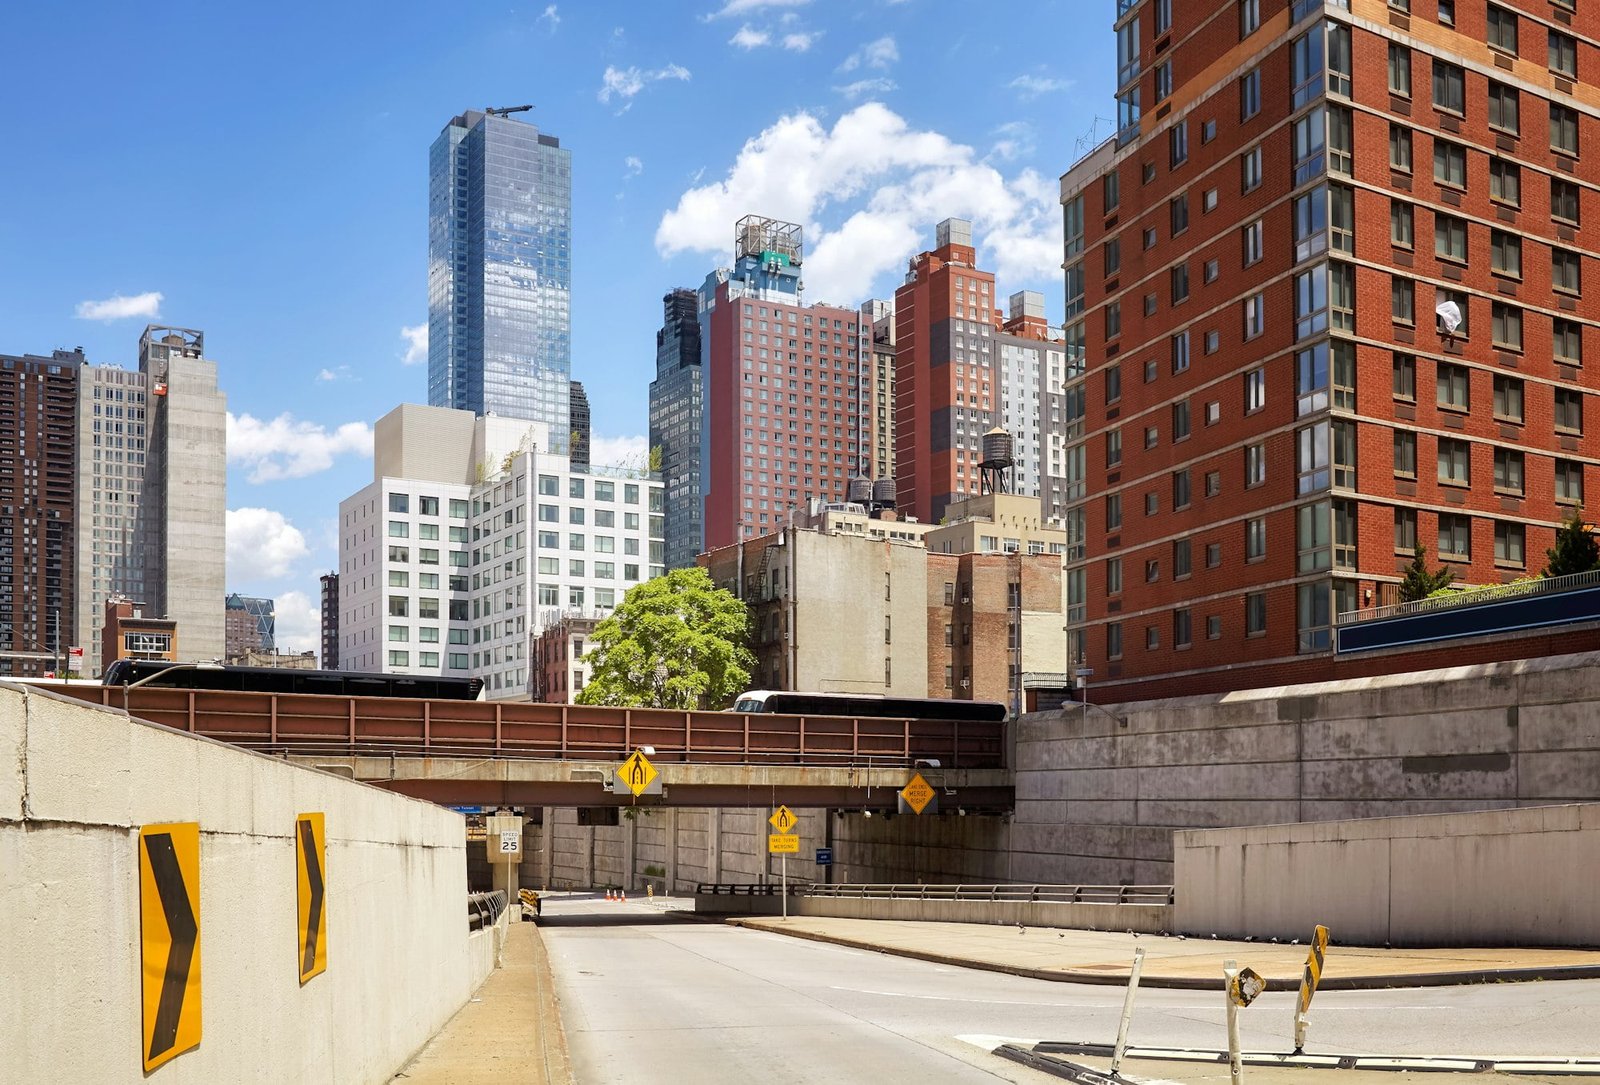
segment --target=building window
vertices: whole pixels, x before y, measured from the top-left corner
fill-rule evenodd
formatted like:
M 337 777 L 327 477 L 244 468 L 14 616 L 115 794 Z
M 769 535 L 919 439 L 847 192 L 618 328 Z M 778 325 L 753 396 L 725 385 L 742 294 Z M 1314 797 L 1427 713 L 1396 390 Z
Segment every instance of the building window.
M 1523 348 L 1522 325 L 1522 311 L 1519 307 L 1501 302 L 1493 302 L 1491 318 L 1492 330 L 1492 342 L 1496 348 L 1520 353 Z
M 1159 649 L 1159 631 L 1157 627 L 1153 626 L 1148 626 L 1146 630 L 1146 650 L 1155 650 Z
M 1103 212 L 1107 215 L 1118 208 L 1120 201 L 1120 194 L 1119 175 L 1114 169 L 1103 178 L 1102 185 Z
M 1573 80 L 1577 80 L 1577 56 L 1576 39 L 1571 36 L 1552 29 L 1548 33 L 1548 68 L 1557 74 Z
M 1296 185 L 1309 181 L 1323 172 L 1326 160 L 1327 134 L 1326 130 L 1327 112 L 1321 109 L 1313 109 L 1296 120 L 1292 127 L 1292 143 L 1294 170 L 1293 180 Z
M 1550 147 L 1559 153 L 1574 157 L 1579 156 L 1578 114 L 1576 110 L 1553 101 L 1550 105 Z
M 1249 340 L 1264 334 L 1265 293 L 1258 293 L 1244 300 L 1244 339 Z
M 1497 492 L 1507 493 L 1520 496 L 1525 492 L 1524 467 L 1524 455 L 1521 451 L 1497 447 L 1494 452 L 1494 486 Z
M 1260 0 L 1240 0 L 1240 33 L 1242 38 L 1254 33 L 1260 26 Z
M 1467 441 L 1441 437 L 1438 439 L 1437 460 L 1437 479 L 1442 484 L 1470 486 L 1470 446 Z
M 1189 291 L 1189 281 L 1187 264 L 1180 264 L 1171 269 L 1171 304 L 1176 305 L 1188 299 Z
M 1159 511 L 1159 500 L 1157 495 L 1153 490 L 1145 494 L 1145 516 L 1155 516 Z
M 1247 637 L 1255 637 L 1264 635 L 1266 631 L 1266 597 L 1264 592 L 1252 592 L 1245 595 L 1245 627 Z
M 1495 561 L 1499 564 L 1520 568 L 1525 567 L 1525 530 L 1523 524 L 1497 520 L 1495 527 Z
M 1521 239 L 1519 235 L 1493 228 L 1491 232 L 1491 269 L 1494 273 L 1508 277 L 1520 279 L 1522 275 L 1521 256 Z
M 1120 428 L 1107 431 L 1106 440 L 1106 462 L 1108 468 L 1120 465 L 1122 458 L 1122 445 Z
M 1434 173 L 1435 181 L 1442 186 L 1465 189 L 1466 185 L 1466 154 L 1464 146 L 1436 138 L 1434 145 Z
M 1579 253 L 1557 248 L 1552 250 L 1552 285 L 1555 290 L 1576 295 L 1581 293 L 1581 258 Z
M 1105 338 L 1110 339 L 1118 338 L 1120 334 L 1120 301 L 1109 303 L 1105 310 Z
M 1580 224 L 1580 191 L 1577 183 L 1551 177 L 1551 214 L 1553 219 L 1576 226 Z
M 1465 220 L 1440 213 L 1435 214 L 1435 233 L 1436 255 L 1441 259 L 1464 263 L 1467 259 L 1467 224 Z
M 1412 55 L 1410 49 L 1397 43 L 1390 43 L 1388 47 L 1388 88 L 1391 94 L 1408 98 L 1412 96 L 1412 80 L 1411 71 Z
M 390 666 L 401 667 L 409 666 L 410 655 L 408 651 L 392 650 L 388 654 L 388 662 Z
M 1264 517 L 1258 517 L 1245 520 L 1245 555 L 1247 563 L 1264 559 L 1266 555 L 1266 521 Z
M 1107 623 L 1106 630 L 1106 654 L 1108 659 L 1120 659 L 1123 653 L 1122 648 L 1122 623 L 1118 622 Z
M 1391 199 L 1391 242 L 1394 247 L 1410 250 L 1414 248 L 1414 210 L 1411 204 L 1399 199 Z
M 1577 389 L 1558 387 L 1554 391 L 1554 423 L 1557 433 L 1581 434 L 1583 430 L 1583 394 Z
M 1105 570 L 1106 590 L 1108 595 L 1121 594 L 1123 587 L 1122 558 L 1111 558 L 1106 560 Z
M 1298 109 L 1321 95 L 1324 89 L 1324 78 L 1327 66 L 1325 57 L 1326 31 L 1320 24 L 1293 41 L 1291 48 L 1291 83 L 1293 90 L 1291 109 Z
M 1206 332 L 1204 339 L 1204 352 L 1208 355 L 1216 353 L 1220 348 L 1220 333 L 1214 329 Z
M 1176 442 L 1187 438 L 1190 434 L 1190 404 L 1188 400 L 1183 400 L 1173 404 L 1171 410 L 1171 424 L 1172 440 Z
M 1113 238 L 1105 244 L 1103 251 L 1104 257 L 1104 274 L 1106 278 L 1116 274 L 1120 269 L 1120 238 Z M 1078 311 L 1081 312 L 1082 306 L 1082 289 L 1081 280 L 1078 289 Z
M 1122 525 L 1122 503 L 1120 494 L 1110 494 L 1105 497 L 1105 527 L 1107 532 L 1118 530 Z
M 1248 488 L 1264 484 L 1266 480 L 1267 462 L 1265 441 L 1255 444 L 1247 445 L 1244 450 L 1245 456 L 1245 471 L 1244 486 Z
M 1192 572 L 1191 561 L 1191 545 L 1189 540 L 1181 539 L 1173 542 L 1173 579 L 1181 579 L 1190 576 Z
M 1417 544 L 1417 515 L 1415 509 L 1396 507 L 1394 511 L 1394 551 L 1409 555 L 1414 554 Z
M 1179 121 L 1169 132 L 1169 168 L 1175 169 L 1186 161 L 1188 157 L 1188 140 L 1187 135 L 1188 129 L 1186 121 Z
M 1392 321 L 1397 324 L 1414 325 L 1415 317 L 1414 283 L 1409 279 L 1396 276 L 1391 279 L 1391 303 Z
M 1191 500 L 1191 481 L 1190 472 L 1186 469 L 1172 473 L 1173 509 L 1179 509 L 1187 507 Z
M 1203 283 L 1209 284 L 1215 281 L 1219 276 L 1219 261 L 1214 258 L 1205 262 L 1203 266 Z
M 1459 66 L 1442 60 L 1434 59 L 1433 64 L 1432 100 L 1435 108 L 1461 115 L 1465 114 L 1464 70 Z
M 1469 299 L 1465 293 L 1440 288 L 1436 295 L 1436 324 L 1439 332 L 1442 336 L 1465 339 L 1469 333 Z M 1437 311 L 1448 305 L 1454 305 L 1460 320 L 1453 330 L 1449 329 L 1443 314 Z
M 1393 473 L 1398 477 L 1412 479 L 1416 478 L 1416 435 L 1409 431 L 1395 430 L 1393 436 Z
M 1220 567 L 1222 560 L 1222 548 L 1220 543 L 1209 543 L 1206 548 L 1206 568 L 1216 568 Z
M 1175 648 L 1185 648 L 1190 646 L 1192 638 L 1191 624 L 1192 625 L 1191 611 L 1187 609 L 1179 609 L 1174 611 L 1173 618 L 1173 642 Z
M 1296 274 L 1294 279 L 1295 299 L 1296 339 L 1302 340 L 1325 331 L 1328 326 L 1328 265 L 1320 264 Z
M 1144 578 L 1146 583 L 1154 583 L 1158 582 L 1160 578 L 1159 561 L 1154 559 L 1146 560 Z
M 1389 137 L 1390 165 L 1392 170 L 1409 174 L 1413 168 L 1412 141 L 1411 129 L 1399 124 L 1391 124 Z
M 1263 176 L 1262 167 L 1262 148 L 1258 146 L 1246 152 L 1241 156 L 1242 176 L 1242 189 L 1244 193 L 1250 193 L 1262 183 Z
M 1515 56 L 1518 52 L 1518 18 L 1515 12 L 1490 4 L 1488 8 L 1488 43 L 1491 47 Z
M 1120 364 L 1114 364 L 1106 367 L 1105 374 L 1105 396 L 1108 404 L 1118 401 L 1121 397 Z
M 1455 0 L 1438 0 L 1438 17 L 1441 24 L 1451 26 L 1455 25 Z
M 1324 651 L 1330 646 L 1331 630 L 1331 586 L 1326 580 L 1297 586 L 1297 619 L 1298 651 L 1303 653 Z
M 1263 259 L 1264 245 L 1263 220 L 1258 219 L 1243 227 L 1243 264 L 1247 267 Z
M 1492 158 L 1490 164 L 1490 195 L 1492 200 L 1514 207 L 1520 207 L 1520 166 L 1513 162 L 1498 158 Z
M 1439 407 L 1464 412 L 1470 410 L 1470 375 L 1467 368 L 1449 363 L 1439 363 L 1437 371 L 1437 391 L 1436 402 Z
M 1514 88 L 1502 84 L 1490 82 L 1488 100 L 1489 123 L 1491 127 L 1509 134 L 1515 135 L 1519 133 L 1520 127 L 1519 92 Z
M 1248 121 L 1261 110 L 1261 73 L 1259 67 L 1243 76 L 1240 81 L 1241 122 Z
M 1524 421 L 1523 403 L 1524 399 L 1524 385 L 1522 379 L 1505 376 L 1496 375 L 1494 379 L 1494 415 L 1497 420 L 1520 424 Z
M 1471 518 L 1464 515 L 1440 513 L 1439 518 L 1438 541 L 1437 552 L 1441 558 L 1452 558 L 1465 561 L 1471 561 Z
M 1396 352 L 1393 356 L 1393 398 L 1415 402 L 1415 360 L 1413 355 Z
M 1553 354 L 1556 360 L 1564 364 L 1577 366 L 1582 364 L 1582 325 L 1576 322 L 1556 317 L 1553 321 Z
M 1557 503 L 1582 505 L 1584 501 L 1584 483 L 1583 464 L 1579 462 L 1557 459 L 1554 466 L 1555 494 Z
M 1209 615 L 1206 620 L 1207 639 L 1214 640 L 1221 638 L 1221 617 L 1218 615 Z

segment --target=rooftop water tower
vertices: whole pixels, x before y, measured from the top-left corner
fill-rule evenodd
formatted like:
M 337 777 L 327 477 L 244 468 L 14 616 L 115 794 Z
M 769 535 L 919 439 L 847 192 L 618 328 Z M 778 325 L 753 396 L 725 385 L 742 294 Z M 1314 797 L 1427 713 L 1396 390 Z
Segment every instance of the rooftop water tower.
M 982 459 L 979 464 L 981 494 L 1011 493 L 1011 472 L 1014 465 L 1014 443 L 1012 435 L 1004 429 L 997 426 L 982 436 Z

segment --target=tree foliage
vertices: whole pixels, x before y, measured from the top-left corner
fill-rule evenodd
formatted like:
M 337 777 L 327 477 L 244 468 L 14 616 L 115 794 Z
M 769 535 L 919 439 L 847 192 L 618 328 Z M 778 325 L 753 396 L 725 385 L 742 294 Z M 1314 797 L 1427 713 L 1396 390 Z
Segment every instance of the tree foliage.
M 1427 598 L 1441 589 L 1447 588 L 1454 580 L 1455 573 L 1447 567 L 1430 572 L 1426 564 L 1426 548 L 1419 544 L 1415 548 L 1413 561 L 1407 568 L 1399 590 L 1400 602 L 1409 602 Z
M 1542 572 L 1543 576 L 1551 577 L 1562 576 L 1591 571 L 1600 568 L 1600 545 L 1585 525 L 1579 508 L 1573 508 L 1557 530 L 1554 547 L 1546 551 L 1548 564 Z
M 677 569 L 631 588 L 615 611 L 596 627 L 585 660 L 591 664 L 591 678 L 576 698 L 581 704 L 684 709 L 720 709 L 747 687 L 756 661 L 748 646 L 749 618 L 745 604 L 729 592 L 715 587 L 705 569 Z

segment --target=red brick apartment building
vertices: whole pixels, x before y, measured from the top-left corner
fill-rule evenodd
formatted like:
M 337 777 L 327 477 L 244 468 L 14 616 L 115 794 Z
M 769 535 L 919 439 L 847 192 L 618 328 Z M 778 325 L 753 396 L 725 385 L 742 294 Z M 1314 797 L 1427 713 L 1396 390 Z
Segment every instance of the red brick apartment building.
M 1070 651 L 1092 668 L 1098 698 L 1149 697 L 1337 676 L 1329 635 L 1336 615 L 1393 601 L 1415 542 L 1469 585 L 1495 584 L 1539 571 L 1559 519 L 1600 485 L 1600 304 L 1581 297 L 1600 280 L 1600 6 L 1571 0 L 1117 0 L 1119 133 L 1063 176 L 1068 355 L 1087 358 L 1080 395 L 1069 397 L 1069 473 L 1082 480 L 1067 518 Z M 1397 670 L 1416 657 L 1391 657 L 1376 669 Z

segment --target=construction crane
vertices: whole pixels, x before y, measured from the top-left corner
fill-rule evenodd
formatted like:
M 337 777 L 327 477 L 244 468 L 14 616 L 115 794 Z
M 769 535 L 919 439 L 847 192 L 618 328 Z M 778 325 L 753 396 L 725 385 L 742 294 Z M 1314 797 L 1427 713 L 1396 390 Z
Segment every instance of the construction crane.
M 512 114 L 531 110 L 535 106 L 531 105 L 519 105 L 521 106 L 498 108 L 485 108 L 485 115 L 506 117 Z

